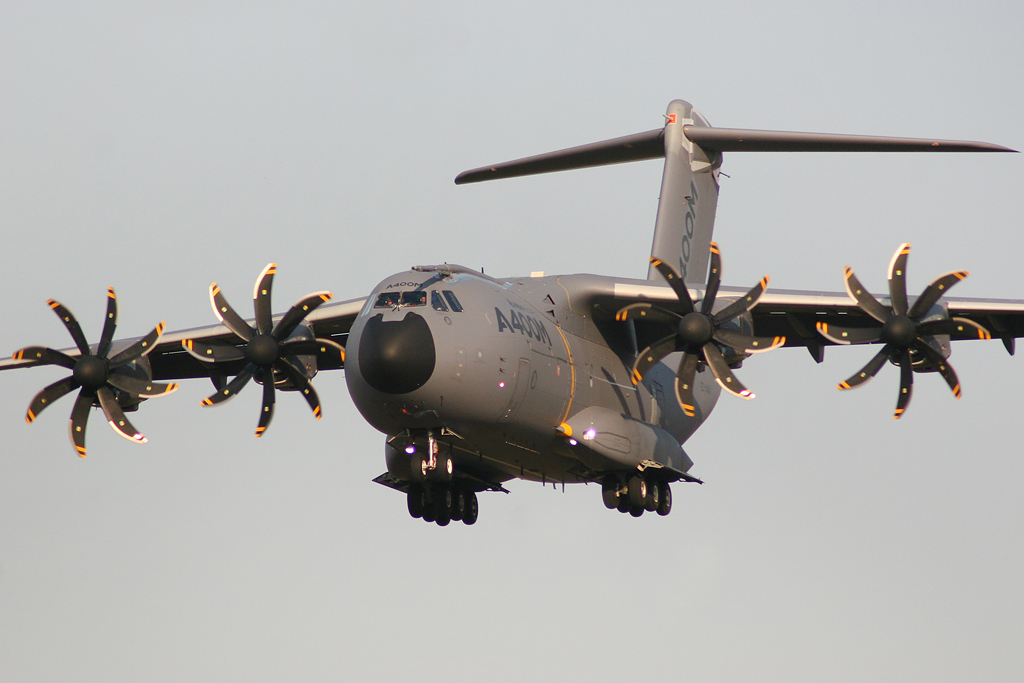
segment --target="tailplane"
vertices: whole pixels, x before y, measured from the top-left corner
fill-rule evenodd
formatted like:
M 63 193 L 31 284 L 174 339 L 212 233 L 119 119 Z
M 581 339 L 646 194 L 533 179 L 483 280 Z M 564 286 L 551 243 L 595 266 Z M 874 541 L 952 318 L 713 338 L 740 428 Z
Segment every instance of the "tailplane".
M 471 170 L 459 174 L 454 181 L 459 184 L 659 158 L 665 158 L 665 163 L 651 256 L 676 268 L 688 285 L 707 282 L 710 244 L 712 239 L 718 196 L 718 180 L 723 151 L 819 152 L 824 151 L 868 152 L 1015 152 L 1009 148 L 982 142 L 714 128 L 692 105 L 682 100 L 675 100 L 668 105 L 664 128 Z M 647 279 L 661 279 L 652 265 Z

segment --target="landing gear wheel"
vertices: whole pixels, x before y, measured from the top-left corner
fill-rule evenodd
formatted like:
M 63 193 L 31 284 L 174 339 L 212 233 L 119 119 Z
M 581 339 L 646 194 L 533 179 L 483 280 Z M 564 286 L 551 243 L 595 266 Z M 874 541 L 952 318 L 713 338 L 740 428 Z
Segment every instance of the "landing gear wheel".
M 629 512 L 633 517 L 639 517 L 643 515 L 644 511 L 644 506 L 638 506 L 630 505 Z
M 445 526 L 452 520 L 453 498 L 452 490 L 448 487 L 439 487 L 435 492 L 435 499 L 434 504 L 435 508 L 436 522 L 439 526 Z
M 644 504 L 644 509 L 649 512 L 653 512 L 658 509 L 660 502 L 660 486 L 658 482 L 651 481 L 647 483 L 647 493 Z
M 602 482 L 602 496 L 604 504 L 608 509 L 615 509 L 619 506 L 620 492 L 620 483 L 618 477 L 612 474 L 606 474 Z
M 428 476 L 427 461 L 425 457 L 421 455 L 414 455 L 410 460 L 410 474 L 413 481 L 420 482 L 426 481 Z
M 647 494 L 647 483 L 640 475 L 633 475 L 628 482 L 628 496 L 631 506 L 637 508 L 643 508 Z
M 464 492 L 465 507 L 462 518 L 463 523 L 467 525 L 472 525 L 477 521 L 479 509 L 476 493 L 471 491 Z
M 662 482 L 658 484 L 660 491 L 660 500 L 657 510 L 657 514 L 661 516 L 666 516 L 670 513 L 672 506 L 672 494 L 670 486 L 668 482 Z
M 454 469 L 453 460 L 449 454 L 445 453 L 438 453 L 436 457 L 436 468 L 429 475 L 436 480 L 447 482 L 452 480 Z
M 423 487 L 417 484 L 412 484 L 407 493 L 407 504 L 410 515 L 414 518 L 422 518 L 425 506 L 424 501 L 424 492 Z
M 422 519 L 429 523 L 435 522 L 437 518 L 436 514 L 435 505 L 436 501 L 432 501 L 424 505 L 422 513 Z
M 454 521 L 459 521 L 463 519 L 466 508 L 466 493 L 461 490 L 457 490 L 453 495 L 453 504 L 451 518 Z
M 629 512 L 631 506 L 630 504 L 629 495 L 620 495 L 618 501 L 617 506 L 617 510 L 622 513 L 626 513 Z

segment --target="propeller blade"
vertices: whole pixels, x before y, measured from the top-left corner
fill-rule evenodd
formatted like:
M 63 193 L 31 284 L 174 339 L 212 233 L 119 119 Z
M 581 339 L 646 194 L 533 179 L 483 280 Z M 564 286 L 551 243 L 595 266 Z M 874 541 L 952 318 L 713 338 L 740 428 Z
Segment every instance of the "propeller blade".
M 280 342 L 286 339 L 306 316 L 320 305 L 332 299 L 333 295 L 329 292 L 325 291 L 308 295 L 296 303 L 282 318 L 278 323 L 273 332 L 274 339 Z
M 87 341 L 78 322 L 71 312 L 60 303 L 52 299 L 47 301 L 51 309 L 59 316 L 74 340 L 77 347 L 82 355 L 90 355 L 90 349 Z
M 877 327 L 867 328 L 851 328 L 832 325 L 819 321 L 816 325 L 817 332 L 833 343 L 843 345 L 873 343 L 881 340 L 881 328 Z
M 617 312 L 615 318 L 618 321 L 623 321 L 631 319 L 636 320 L 645 320 L 655 322 L 662 322 L 677 325 L 681 317 L 679 315 L 662 307 L 648 303 L 635 303 L 624 307 Z
M 222 403 L 232 398 L 239 393 L 244 386 L 251 380 L 257 368 L 256 364 L 250 363 L 236 377 L 221 390 L 203 400 L 201 403 L 204 407 Z
M 704 356 L 718 383 L 721 387 L 730 393 L 744 399 L 752 399 L 756 396 L 742 385 L 732 372 L 718 348 L 713 342 L 709 342 L 703 346 Z
M 263 270 L 257 279 L 253 295 L 257 329 L 258 334 L 272 334 L 272 311 L 271 298 L 273 278 L 276 272 L 276 264 L 270 263 Z
M 992 336 L 988 329 L 976 322 L 966 318 L 954 317 L 948 320 L 936 320 L 919 324 L 917 329 L 919 336 L 942 335 L 948 335 L 962 339 L 973 339 L 990 340 Z
M 48 386 L 39 392 L 32 400 L 26 414 L 26 423 L 31 424 L 42 411 L 51 404 L 68 393 L 81 386 L 71 375 Z
M 261 437 L 268 427 L 273 417 L 276 400 L 273 373 L 272 368 L 263 368 L 261 371 L 261 380 L 263 384 L 263 400 L 259 422 L 255 434 L 256 439 Z
M 120 353 L 109 359 L 109 366 L 111 370 L 118 368 L 142 357 L 148 354 L 155 347 L 159 340 L 166 325 L 162 320 L 150 333 Z
M 679 275 L 671 266 L 656 258 L 651 258 L 650 262 L 666 280 L 676 294 L 682 305 L 684 314 L 692 312 L 695 310 L 687 288 L 685 283 Z
M 848 294 L 861 309 L 876 320 L 883 323 L 887 321 L 892 315 L 889 309 L 884 306 L 874 298 L 874 296 L 867 292 L 857 278 L 850 267 L 846 265 L 844 274 L 845 278 L 845 286 Z
M 686 417 L 694 417 L 696 400 L 693 391 L 693 384 L 699 359 L 696 354 L 684 353 L 678 368 L 675 384 L 675 391 L 677 400 Z
M 893 313 L 897 315 L 906 315 L 908 310 L 908 303 L 906 283 L 906 265 L 911 245 L 905 242 L 896 250 L 890 263 L 888 274 L 889 287 Z
M 137 431 L 127 418 L 110 389 L 105 386 L 99 388 L 96 393 L 109 424 L 117 433 L 127 439 L 136 443 L 144 443 L 148 441 L 144 435 Z
M 22 349 L 14 353 L 12 357 L 15 360 L 21 360 L 32 361 L 40 365 L 57 365 L 69 369 L 73 369 L 76 363 L 76 359 L 56 350 L 44 347 L 30 346 Z
M 211 305 L 218 319 L 237 336 L 247 342 L 257 333 L 237 313 L 229 304 L 216 283 L 211 283 L 210 290 Z
M 968 276 L 967 271 L 958 271 L 944 274 L 931 283 L 914 303 L 908 315 L 912 319 L 916 321 L 923 317 L 948 289 Z
M 104 358 L 108 355 L 113 339 L 116 328 L 118 313 L 118 305 L 116 296 L 113 287 L 108 287 L 108 302 L 106 315 L 96 355 Z
M 913 373 L 912 362 L 909 348 L 905 348 L 901 351 L 899 363 L 901 372 L 900 383 L 900 391 L 896 408 L 893 415 L 894 419 L 899 419 L 905 411 L 911 399 L 913 383 Z
M 716 329 L 713 335 L 714 340 L 735 350 L 750 353 L 766 352 L 783 345 L 787 339 L 783 336 L 767 337 L 757 337 L 736 332 L 732 330 L 722 329 Z
M 720 252 L 718 246 L 715 242 L 710 242 L 710 263 L 709 276 L 706 290 L 701 305 L 700 312 L 706 315 L 710 315 L 718 292 L 721 280 L 721 261 Z
M 650 368 L 660 362 L 663 358 L 676 350 L 676 335 L 673 333 L 648 347 L 641 352 L 635 361 L 631 375 L 631 378 L 634 385 L 638 384 L 646 374 Z
M 714 317 L 714 323 L 716 327 L 725 323 L 752 309 L 756 304 L 766 289 L 770 278 L 766 275 L 742 298 L 734 302 L 718 313 Z
M 892 350 L 890 345 L 886 344 L 860 371 L 838 385 L 837 388 L 841 390 L 852 389 L 865 383 L 875 376 L 883 366 Z
M 159 383 L 143 380 L 132 376 L 116 373 L 111 373 L 107 380 L 110 385 L 135 397 L 144 398 L 151 398 L 164 396 L 173 392 L 179 388 L 179 383 Z
M 927 344 L 921 343 L 915 344 L 915 349 L 920 351 L 935 368 L 947 383 L 956 398 L 960 399 L 962 394 L 960 384 L 957 376 L 952 367 L 940 353 Z
M 80 458 L 86 458 L 85 436 L 87 423 L 90 410 L 94 401 L 94 395 L 90 392 L 83 390 L 79 394 L 74 405 L 71 415 L 69 427 L 71 440 Z
M 310 407 L 314 415 L 317 420 L 321 419 L 322 413 L 320 401 L 316 392 L 312 384 L 301 371 L 300 369 L 287 359 L 281 359 L 280 366 L 300 391 Z
M 245 358 L 245 350 L 236 347 L 224 344 L 208 344 L 201 341 L 188 339 L 182 341 L 182 347 L 191 355 L 202 362 L 211 363 L 237 361 Z

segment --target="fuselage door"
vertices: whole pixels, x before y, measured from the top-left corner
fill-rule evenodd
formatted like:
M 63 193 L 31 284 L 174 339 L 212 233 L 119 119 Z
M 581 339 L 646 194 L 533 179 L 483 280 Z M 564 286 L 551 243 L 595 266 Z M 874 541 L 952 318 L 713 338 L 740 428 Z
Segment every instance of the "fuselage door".
M 511 397 L 504 413 L 498 420 L 499 423 L 505 423 L 510 421 L 518 411 L 530 386 L 531 365 L 529 359 L 521 358 L 516 372 L 516 376 L 506 384 L 513 384 L 514 386 Z

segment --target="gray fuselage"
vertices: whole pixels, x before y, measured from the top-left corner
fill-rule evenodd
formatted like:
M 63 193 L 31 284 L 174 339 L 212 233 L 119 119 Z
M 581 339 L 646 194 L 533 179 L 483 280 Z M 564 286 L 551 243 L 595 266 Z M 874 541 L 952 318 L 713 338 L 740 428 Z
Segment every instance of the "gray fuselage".
M 658 462 L 685 471 L 691 464 L 680 447 L 711 411 L 720 391 L 709 372 L 698 373 L 699 412 L 692 419 L 684 416 L 673 394 L 675 353 L 634 387 L 629 377 L 636 350 L 625 323 L 597 324 L 587 306 L 574 307 L 573 284 L 576 279 L 592 280 L 598 276 L 535 277 L 498 280 L 457 267 L 455 272 L 406 271 L 385 279 L 374 290 L 352 327 L 347 345 L 346 380 L 355 405 L 370 424 L 393 439 L 430 433 L 449 446 L 457 469 L 488 482 L 514 478 L 569 483 L 595 481 L 602 473 L 634 469 L 642 462 Z M 409 462 L 402 449 L 388 448 L 388 470 L 396 479 L 408 479 Z

